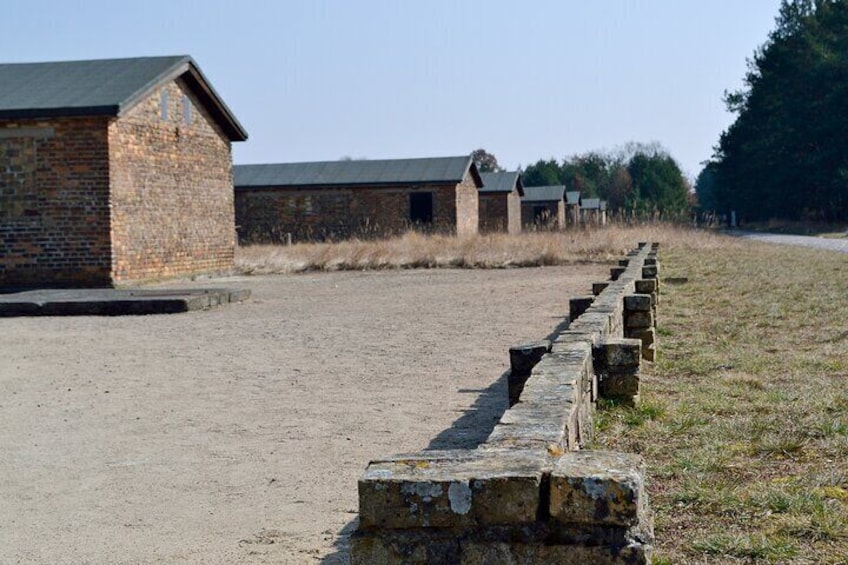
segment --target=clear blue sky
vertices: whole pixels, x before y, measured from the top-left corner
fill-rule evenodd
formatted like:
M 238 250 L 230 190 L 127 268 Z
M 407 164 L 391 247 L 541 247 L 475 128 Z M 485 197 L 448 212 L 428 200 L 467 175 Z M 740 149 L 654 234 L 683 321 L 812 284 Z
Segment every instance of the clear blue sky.
M 612 149 L 629 141 L 660 142 L 692 178 L 700 171 L 700 162 L 709 158 L 722 130 L 733 121 L 722 103 L 723 92 L 741 87 L 747 60 L 773 27 L 780 0 L 562 0 L 514 2 L 495 0 L 308 0 L 244 1 L 0 0 L 5 15 L 0 42 L 3 63 L 179 54 L 191 54 L 250 134 L 249 141 L 234 145 L 235 163 L 281 162 L 359 158 L 400 158 L 466 154 L 481 146 L 489 151 L 507 168 L 598 149 Z

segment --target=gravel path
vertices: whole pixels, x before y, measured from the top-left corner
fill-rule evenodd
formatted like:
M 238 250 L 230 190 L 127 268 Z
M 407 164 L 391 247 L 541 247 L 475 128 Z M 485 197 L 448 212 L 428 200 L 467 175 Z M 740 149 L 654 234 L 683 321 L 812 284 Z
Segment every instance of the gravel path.
M 244 303 L 196 313 L 136 317 L 0 318 L 0 564 L 195 564 L 346 563 L 348 535 L 356 525 L 357 479 L 372 458 L 429 448 L 472 447 L 484 439 L 506 406 L 507 347 L 547 336 L 567 314 L 569 297 L 588 293 L 592 281 L 606 279 L 605 265 L 492 271 L 444 270 L 327 273 L 208 281 L 208 285 L 251 288 L 252 298 Z
M 743 238 L 771 243 L 809 247 L 813 248 L 843 252 L 848 254 L 848 238 L 836 239 L 824 238 L 809 236 L 774 234 L 747 232 L 738 232 L 730 231 L 729 234 Z

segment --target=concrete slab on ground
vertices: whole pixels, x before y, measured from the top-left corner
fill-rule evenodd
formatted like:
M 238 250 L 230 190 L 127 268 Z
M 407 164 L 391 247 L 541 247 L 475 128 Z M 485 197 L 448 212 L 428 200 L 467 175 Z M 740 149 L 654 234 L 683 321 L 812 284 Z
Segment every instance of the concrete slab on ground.
M 215 288 L 197 289 L 47 289 L 26 291 L 0 295 L 0 317 L 35 316 L 105 316 L 169 314 L 201 310 L 225 304 L 243 301 L 250 297 L 250 290 L 238 289 Z

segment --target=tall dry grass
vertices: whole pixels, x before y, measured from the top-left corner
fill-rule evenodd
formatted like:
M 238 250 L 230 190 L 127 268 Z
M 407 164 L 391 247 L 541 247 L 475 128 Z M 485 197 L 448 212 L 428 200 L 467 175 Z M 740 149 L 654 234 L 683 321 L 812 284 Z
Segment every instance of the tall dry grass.
M 252 245 L 239 247 L 236 252 L 236 268 L 244 274 L 282 274 L 318 270 L 323 271 L 424 268 L 502 268 L 527 267 L 613 261 L 641 241 L 659 242 L 663 247 L 694 250 L 736 246 L 740 244 L 737 240 L 714 232 L 658 223 L 629 227 L 619 226 L 557 232 L 528 232 L 514 235 L 491 234 L 462 237 L 443 235 L 428 235 L 410 231 L 401 236 L 382 240 L 351 240 L 329 243 L 303 243 L 291 245 Z

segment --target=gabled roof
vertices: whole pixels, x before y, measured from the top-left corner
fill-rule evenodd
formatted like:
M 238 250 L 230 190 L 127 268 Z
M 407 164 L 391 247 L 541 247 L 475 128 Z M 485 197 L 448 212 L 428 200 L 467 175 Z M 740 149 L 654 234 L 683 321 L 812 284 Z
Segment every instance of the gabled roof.
M 453 157 L 377 160 L 350 160 L 273 164 L 234 165 L 234 185 L 238 189 L 313 186 L 337 186 L 460 183 L 470 172 L 478 189 L 484 185 L 470 155 Z
M 244 141 L 247 137 L 247 133 L 214 90 L 190 56 L 177 56 L 29 63 L 0 64 L 0 119 L 16 119 L 77 116 L 121 116 L 159 87 L 180 76 L 232 141 Z
M 525 195 L 521 198 L 522 202 L 546 202 L 563 200 L 565 189 L 565 185 L 552 185 L 546 186 L 524 187 Z
M 598 198 L 584 198 L 582 202 L 581 208 L 585 210 L 601 210 L 601 200 Z M 604 204 L 605 207 L 605 201 Z
M 566 200 L 567 205 L 580 205 L 581 201 L 581 195 L 580 191 L 567 191 L 565 194 Z
M 507 172 L 495 172 L 481 173 L 481 177 L 483 182 L 483 187 L 478 191 L 481 193 L 510 193 L 514 191 L 518 192 L 519 196 L 523 196 L 524 192 L 523 181 L 522 183 L 520 172 L 516 171 L 512 172 Z

